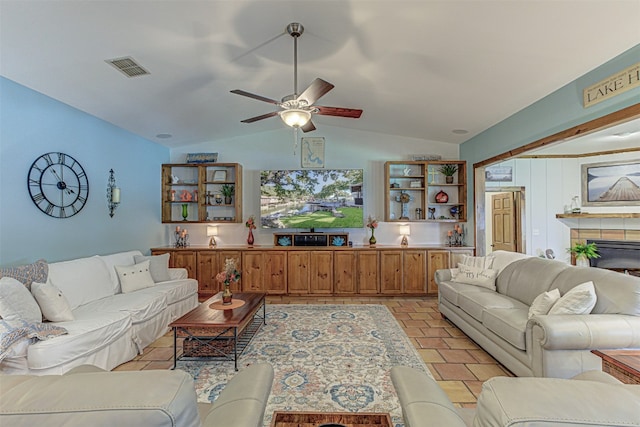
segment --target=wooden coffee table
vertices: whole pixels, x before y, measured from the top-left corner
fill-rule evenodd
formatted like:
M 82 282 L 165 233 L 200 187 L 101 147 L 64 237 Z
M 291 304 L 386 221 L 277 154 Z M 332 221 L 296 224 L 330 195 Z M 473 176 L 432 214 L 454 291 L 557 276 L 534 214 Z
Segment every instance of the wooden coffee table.
M 334 424 L 343 425 L 347 427 L 360 427 L 364 426 L 371 427 L 391 427 L 393 426 L 389 413 L 357 413 L 303 412 L 287 412 L 275 411 L 272 418 L 271 427 L 316 427 L 325 424 Z
M 238 300 L 245 301 L 242 306 L 230 309 L 212 309 L 210 305 L 218 306 L 221 299 L 220 292 L 202 303 L 196 308 L 168 325 L 174 330 L 174 370 L 178 360 L 233 360 L 236 372 L 238 368 L 238 359 L 255 334 L 266 321 L 266 312 L 265 293 L 237 293 L 233 295 L 234 301 Z M 177 337 L 184 337 L 182 357 L 178 358 L 177 353 Z
M 628 384 L 640 384 L 640 349 L 636 350 L 593 350 L 592 353 L 602 358 L 602 370 L 607 373 L 613 376 L 622 382 Z

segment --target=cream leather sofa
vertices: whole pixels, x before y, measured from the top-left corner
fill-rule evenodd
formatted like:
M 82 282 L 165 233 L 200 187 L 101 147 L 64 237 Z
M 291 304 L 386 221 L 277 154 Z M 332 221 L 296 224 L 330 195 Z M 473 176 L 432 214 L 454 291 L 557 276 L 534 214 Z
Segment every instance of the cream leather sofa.
M 484 383 L 475 409 L 455 408 L 447 396 L 434 379 L 422 372 L 408 367 L 398 366 L 391 369 L 391 377 L 400 402 L 406 427 L 438 426 L 455 427 L 473 426 L 478 427 L 489 427 L 507 426 L 512 427 L 575 426 L 616 426 L 625 427 L 640 426 L 640 385 L 625 385 L 609 375 L 599 371 L 588 371 L 571 379 L 494 377 Z
M 561 262 L 497 250 L 491 255 L 495 257 L 493 268 L 499 271 L 495 281 L 496 291 L 481 287 L 452 281 L 453 270 L 438 270 L 435 277 L 439 288 L 439 309 L 442 314 L 491 355 L 517 376 L 570 378 L 584 371 L 601 369 L 601 359 L 590 352 L 594 349 L 640 348 L 640 278 L 598 268 L 576 267 Z M 557 288 L 562 296 L 572 288 L 587 281 L 594 282 L 597 301 L 590 314 L 536 315 L 529 319 L 528 314 L 531 303 L 541 293 Z
M 193 379 L 183 371 L 158 370 L 127 372 L 105 372 L 95 367 L 86 365 L 75 368 L 64 375 L 33 376 L 29 375 L 0 375 L 0 425 L 18 427 L 49 426 L 81 427 L 118 426 L 171 427 L 255 427 L 263 425 L 264 412 L 273 381 L 273 368 L 267 364 L 256 364 L 242 370 L 230 380 L 213 404 L 197 403 Z
M 136 257 L 143 257 L 140 251 L 128 251 L 109 255 L 88 257 L 48 264 L 47 282 L 54 285 L 62 291 L 72 311 L 75 320 L 51 323 L 66 329 L 68 333 L 51 339 L 16 346 L 17 351 L 0 363 L 0 371 L 4 373 L 41 375 L 62 374 L 79 365 L 88 364 L 109 370 L 132 359 L 151 343 L 167 332 L 169 323 L 196 307 L 198 303 L 198 284 L 196 280 L 187 278 L 187 270 L 170 268 L 165 272 L 169 279 L 135 291 L 123 293 L 120 279 L 115 266 L 125 267 L 134 265 Z

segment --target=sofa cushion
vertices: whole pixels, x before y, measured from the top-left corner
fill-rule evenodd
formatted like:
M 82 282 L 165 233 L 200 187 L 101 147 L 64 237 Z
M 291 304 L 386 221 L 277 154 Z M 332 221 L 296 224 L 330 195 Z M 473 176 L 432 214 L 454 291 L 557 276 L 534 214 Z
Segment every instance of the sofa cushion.
M 155 286 L 137 291 L 141 293 L 164 294 L 166 297 L 167 304 L 170 305 L 186 299 L 198 292 L 198 282 L 194 279 L 184 279 L 180 280 L 176 280 L 158 283 Z
M 497 271 L 495 270 L 470 266 L 459 263 L 458 266 L 458 272 L 452 279 L 453 281 L 463 283 L 480 286 L 491 290 L 495 290 L 495 279 L 497 275 Z
M 488 308 L 484 311 L 483 318 L 483 325 L 488 329 L 515 347 L 523 351 L 526 349 L 525 342 L 525 335 L 528 316 L 528 311 L 526 306 L 522 306 L 513 308 Z
M 67 321 L 75 320 L 68 302 L 62 291 L 51 284 L 46 284 L 35 282 L 33 282 L 31 287 L 32 293 L 36 300 L 46 320 L 54 322 Z
M 33 263 L 20 266 L 0 268 L 0 277 L 11 277 L 17 280 L 23 284 L 29 289 L 33 281 L 44 282 L 47 280 L 48 274 L 48 264 L 43 258 Z
M 511 298 L 483 288 L 476 288 L 479 290 L 465 292 L 460 294 L 459 297 L 460 308 L 478 321 L 483 323 L 483 313 L 486 309 L 493 308 L 528 308 L 518 301 Z
M 536 315 L 543 315 L 547 314 L 552 307 L 558 300 L 560 297 L 560 293 L 558 289 L 553 289 L 553 290 L 542 293 L 537 297 L 534 300 L 529 309 L 528 314 L 528 319 Z
M 531 256 L 526 254 L 501 250 L 492 252 L 490 255 L 495 259 L 491 268 L 497 270 L 501 272 L 505 267 L 513 262 L 531 257 Z
M 115 266 L 115 269 L 118 275 L 121 287 L 122 293 L 130 293 L 142 289 L 154 286 L 154 282 L 150 272 L 150 261 L 146 260 L 138 264 L 122 266 Z
M 549 311 L 548 315 L 561 314 L 589 314 L 595 305 L 596 303 L 596 295 L 593 282 L 588 281 L 571 289 L 557 301 Z
M 39 306 L 27 287 L 16 279 L 9 277 L 2 277 L 0 280 L 0 317 L 8 321 L 21 319 L 30 322 L 42 322 L 42 314 Z
M 152 293 L 152 294 L 140 291 L 126 294 L 118 294 L 111 297 L 95 301 L 78 308 L 74 310 L 74 314 L 82 313 L 85 316 L 89 316 L 93 312 L 103 313 L 116 312 L 121 312 L 126 313 L 131 317 L 133 325 L 144 322 L 156 316 L 167 308 L 167 298 L 165 294 L 161 292 Z
M 134 257 L 137 255 L 142 255 L 140 251 L 135 250 L 131 251 L 122 252 L 106 255 L 100 257 L 106 265 L 108 271 L 109 271 L 113 288 L 113 294 L 117 294 L 122 292 L 121 287 L 117 273 L 115 269 L 115 265 L 124 266 L 132 265 L 136 263 Z
M 144 261 L 150 261 L 150 272 L 153 279 L 155 283 L 168 281 L 172 279 L 169 272 L 169 262 L 170 254 L 166 253 L 161 255 L 149 256 L 135 255 L 134 260 L 136 264 L 140 263 Z
M 446 281 L 438 283 L 438 292 L 439 298 L 444 299 L 448 301 L 452 304 L 459 307 L 460 306 L 459 297 L 462 293 L 469 292 L 481 292 L 482 288 L 472 285 L 450 281 Z
M 497 292 L 512 297 L 529 306 L 540 293 L 545 292 L 553 288 L 559 288 L 553 282 L 561 272 L 572 267 L 562 262 L 534 257 L 527 257 L 527 258 L 512 262 L 503 269 L 499 274 L 496 280 Z M 562 289 L 559 290 L 563 293 Z
M 35 370 L 53 368 L 71 362 L 77 359 L 84 358 L 106 347 L 124 335 L 131 335 L 132 321 L 127 312 L 107 312 L 74 310 L 75 321 L 55 323 L 57 326 L 64 327 L 69 333 L 55 339 L 38 342 L 28 347 L 28 355 L 29 367 Z
M 59 288 L 65 295 L 72 309 L 72 310 L 84 304 L 113 295 L 113 286 L 111 277 L 106 265 L 99 255 L 90 257 L 82 258 L 49 264 L 49 274 L 47 282 Z

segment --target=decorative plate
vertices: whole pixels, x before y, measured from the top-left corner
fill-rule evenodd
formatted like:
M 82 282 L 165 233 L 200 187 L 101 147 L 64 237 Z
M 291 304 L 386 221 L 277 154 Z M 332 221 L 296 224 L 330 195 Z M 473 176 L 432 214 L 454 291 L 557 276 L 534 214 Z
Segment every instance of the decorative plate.
M 291 244 L 291 239 L 288 237 L 282 237 L 278 239 L 278 244 L 281 246 L 290 246 Z
M 441 191 L 436 194 L 435 199 L 436 203 L 447 203 L 449 199 L 449 197 L 447 193 L 443 191 Z
M 343 246 L 345 243 L 345 239 L 342 237 L 337 236 L 332 239 L 332 245 L 335 246 Z

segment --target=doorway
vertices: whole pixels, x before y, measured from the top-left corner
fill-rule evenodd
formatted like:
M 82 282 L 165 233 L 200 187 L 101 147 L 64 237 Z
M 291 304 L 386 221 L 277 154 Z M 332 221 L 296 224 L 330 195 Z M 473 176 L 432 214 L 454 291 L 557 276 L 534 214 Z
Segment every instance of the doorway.
M 487 187 L 485 194 L 485 219 L 487 217 L 485 233 L 487 237 L 486 241 L 485 254 L 489 254 L 494 251 L 501 250 L 524 253 L 526 248 L 525 241 L 525 187 Z

